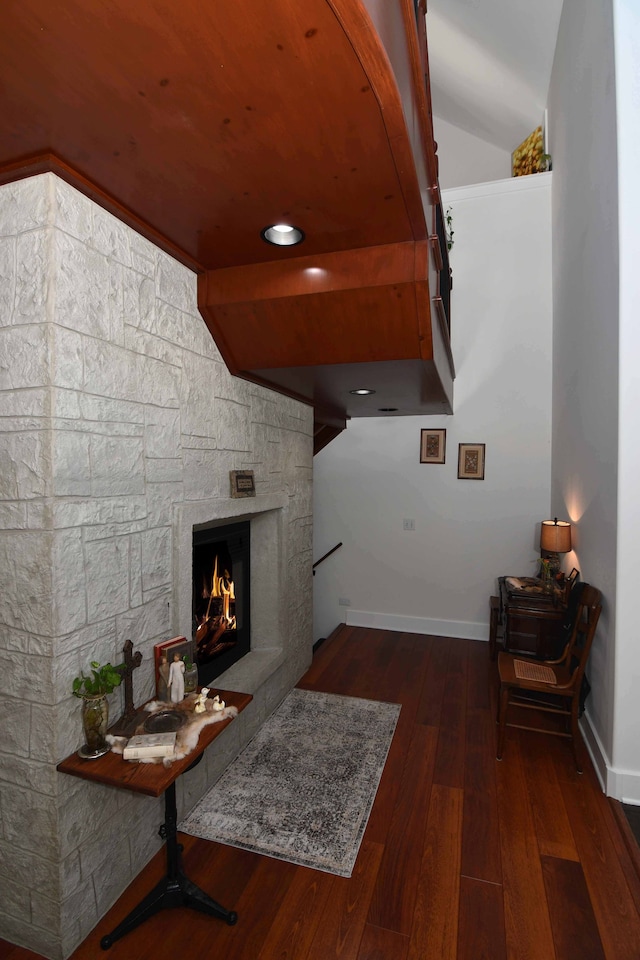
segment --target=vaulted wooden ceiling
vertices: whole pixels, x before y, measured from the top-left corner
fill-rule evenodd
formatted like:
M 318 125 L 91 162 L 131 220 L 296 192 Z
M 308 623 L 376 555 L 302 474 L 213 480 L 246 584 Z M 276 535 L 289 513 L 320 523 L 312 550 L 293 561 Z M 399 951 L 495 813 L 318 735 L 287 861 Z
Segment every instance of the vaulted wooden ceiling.
M 199 307 L 231 371 L 313 403 L 320 421 L 337 426 L 348 416 L 379 415 L 380 408 L 397 408 L 397 414 L 451 412 L 453 368 L 447 324 L 433 307 L 442 245 L 433 239 L 439 191 L 430 119 L 423 0 L 252 0 L 180 0 L 103 0 L 99 4 L 80 0 L 10 0 L 4 5 L 0 60 L 0 183 L 51 169 L 199 273 Z M 306 238 L 299 247 L 279 248 L 266 244 L 259 235 L 263 227 L 283 220 L 301 227 Z M 348 390 L 364 386 L 377 390 L 371 397 L 354 397 Z

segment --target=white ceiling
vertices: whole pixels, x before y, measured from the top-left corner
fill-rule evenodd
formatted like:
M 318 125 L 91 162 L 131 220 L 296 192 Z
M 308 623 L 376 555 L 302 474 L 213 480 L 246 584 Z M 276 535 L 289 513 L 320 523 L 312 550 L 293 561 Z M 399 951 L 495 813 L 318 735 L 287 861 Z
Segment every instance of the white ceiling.
M 428 0 L 427 24 L 433 111 L 435 115 L 498 147 L 511 151 L 543 120 L 563 0 Z

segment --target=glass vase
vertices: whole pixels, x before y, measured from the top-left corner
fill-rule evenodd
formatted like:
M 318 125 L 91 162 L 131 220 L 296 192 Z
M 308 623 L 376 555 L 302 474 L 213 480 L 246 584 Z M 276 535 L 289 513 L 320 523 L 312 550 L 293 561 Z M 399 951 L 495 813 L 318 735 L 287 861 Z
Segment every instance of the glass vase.
M 108 703 L 106 695 L 99 695 L 92 697 L 82 697 L 82 720 L 85 743 L 78 752 L 83 758 L 92 759 L 99 757 L 107 753 L 110 748 L 106 740 L 106 735 L 108 727 L 108 718 L 109 714 Z
M 184 690 L 185 696 L 191 693 L 195 693 L 197 691 L 198 683 L 198 669 L 197 664 L 193 663 L 191 667 L 185 669 L 184 678 Z

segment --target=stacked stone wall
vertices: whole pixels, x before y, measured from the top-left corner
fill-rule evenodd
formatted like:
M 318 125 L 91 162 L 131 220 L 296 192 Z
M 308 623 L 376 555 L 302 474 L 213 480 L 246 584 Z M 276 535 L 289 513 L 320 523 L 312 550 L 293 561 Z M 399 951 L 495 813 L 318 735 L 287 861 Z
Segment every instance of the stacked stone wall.
M 127 639 L 143 654 L 143 665 L 133 674 L 136 703 L 153 695 L 152 646 L 175 632 L 175 513 L 180 504 L 228 497 L 231 469 L 254 469 L 258 497 L 284 493 L 283 547 L 292 614 L 282 639 L 286 666 L 257 693 L 255 711 L 222 738 L 219 753 L 184 791 L 183 802 L 194 803 L 308 663 L 311 653 L 311 514 L 312 414 L 308 407 L 230 376 L 197 310 L 195 275 L 58 178 L 48 174 L 0 187 L 0 605 L 2 675 L 0 711 L 4 733 L 0 753 L 0 936 L 53 958 L 67 957 L 156 850 L 162 810 L 159 802 L 56 774 L 55 764 L 81 744 L 80 705 L 69 693 L 72 679 L 93 660 L 120 662 Z M 112 716 L 121 711 L 121 694 L 111 696 Z

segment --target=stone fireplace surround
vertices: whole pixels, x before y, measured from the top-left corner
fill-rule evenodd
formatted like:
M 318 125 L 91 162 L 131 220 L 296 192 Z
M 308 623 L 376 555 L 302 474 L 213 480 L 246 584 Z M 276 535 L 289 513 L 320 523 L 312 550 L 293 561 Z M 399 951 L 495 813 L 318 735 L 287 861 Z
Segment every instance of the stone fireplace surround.
M 286 505 L 287 498 L 281 495 L 255 499 L 206 501 L 176 507 L 176 549 L 177 623 L 185 626 L 178 633 L 189 637 L 192 618 L 192 589 L 191 566 L 193 528 L 204 524 L 221 525 L 228 522 L 249 520 L 251 525 L 251 651 L 214 681 L 214 685 L 224 689 L 236 689 L 254 694 L 283 663 L 284 655 L 282 640 L 285 633 L 286 603 L 281 603 L 286 594 L 286 571 L 283 567 L 282 532 L 282 512 Z
M 163 818 L 163 803 L 56 773 L 55 764 L 81 744 L 80 704 L 70 693 L 72 679 L 94 659 L 119 663 L 128 638 L 144 658 L 134 675 L 134 700 L 139 704 L 153 695 L 153 644 L 191 630 L 191 538 L 193 525 L 247 517 L 252 525 L 252 651 L 216 682 L 253 693 L 253 701 L 177 787 L 180 816 L 206 791 L 303 673 L 311 659 L 311 530 L 312 412 L 310 407 L 230 376 L 197 310 L 195 275 L 51 173 L 0 186 L 0 631 L 2 743 L 0 747 L 0 936 L 56 960 L 68 957 L 161 845 L 156 831 Z M 229 470 L 249 470 L 255 471 L 256 498 L 230 498 Z M 113 718 L 121 713 L 121 693 L 110 697 Z

